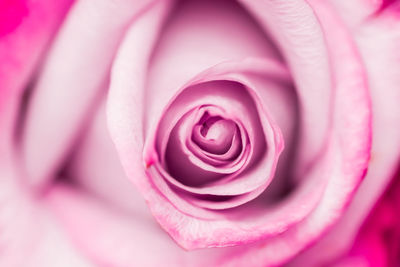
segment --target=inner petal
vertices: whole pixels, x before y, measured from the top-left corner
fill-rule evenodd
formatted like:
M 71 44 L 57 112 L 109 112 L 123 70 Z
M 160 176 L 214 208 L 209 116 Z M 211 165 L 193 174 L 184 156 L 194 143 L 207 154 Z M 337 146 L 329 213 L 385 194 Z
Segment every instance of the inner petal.
M 199 122 L 194 128 L 192 138 L 195 143 L 202 149 L 207 152 L 221 155 L 227 152 L 231 148 L 234 137 L 237 133 L 237 128 L 236 123 L 231 120 L 224 119 L 218 116 L 211 117 L 206 113 Z
M 254 102 L 246 87 L 240 83 L 224 80 L 197 83 L 182 90 L 176 99 L 172 101 L 165 113 L 157 129 L 156 150 L 164 168 L 174 178 L 173 185 L 178 181 L 184 185 L 197 187 L 212 183 L 224 183 L 240 174 L 244 170 L 255 166 L 266 153 L 266 145 L 259 115 Z

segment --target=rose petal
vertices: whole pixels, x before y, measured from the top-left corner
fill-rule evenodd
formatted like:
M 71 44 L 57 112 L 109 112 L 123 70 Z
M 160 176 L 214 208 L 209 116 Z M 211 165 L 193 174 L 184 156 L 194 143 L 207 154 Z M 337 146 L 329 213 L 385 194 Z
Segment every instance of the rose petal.
M 1 230 L 0 241 L 1 256 L 0 261 L 0 266 L 72 266 L 89 266 L 71 245 L 61 231 L 53 223 L 47 213 L 40 211 L 35 205 L 29 193 L 21 182 L 21 170 L 17 166 L 17 161 L 15 153 L 15 131 L 17 120 L 18 106 L 20 102 L 20 97 L 39 59 L 57 28 L 72 1 L 24 1 L 20 7 L 24 9 L 21 13 L 13 7 L 16 13 L 12 13 L 14 24 L 11 28 L 2 24 L 9 22 L 2 19 L 0 29 L 8 29 L 7 33 L 2 32 L 0 40 L 0 155 L 0 226 Z M 68 262 L 59 260 L 64 257 L 72 259 Z M 53 249 L 52 255 L 46 254 Z M 25 14 L 17 19 L 18 14 Z
M 306 219 L 288 231 L 277 237 L 269 240 L 265 243 L 260 242 L 250 249 L 236 257 L 233 253 L 232 264 L 249 264 L 249 260 L 255 264 L 262 262 L 266 264 L 279 264 L 288 259 L 320 235 L 323 230 L 337 220 L 346 204 L 354 192 L 362 178 L 366 168 L 369 153 L 370 133 L 369 100 L 365 83 L 363 69 L 351 39 L 338 19 L 321 2 L 313 11 L 317 14 L 324 31 L 331 33 L 325 36 L 331 57 L 334 79 L 337 83 L 335 105 L 340 107 L 335 115 L 333 138 L 340 138 L 340 143 L 330 142 L 331 148 L 339 151 L 328 151 L 327 155 L 333 152 L 334 158 L 329 157 L 323 160 L 333 168 L 328 171 L 330 181 L 318 206 Z M 359 109 L 353 110 L 356 102 Z M 346 146 L 345 143 L 352 143 L 351 147 Z M 301 0 L 295 3 L 300 6 Z M 336 30 L 329 30 L 332 26 Z M 355 144 L 355 140 L 362 141 Z M 340 42 L 340 46 L 334 44 Z M 257 10 L 261 10 L 260 5 Z M 260 246 L 265 246 L 261 250 Z M 280 251 L 279 255 L 275 251 Z
M 322 264 L 348 251 L 358 231 L 369 212 L 393 176 L 398 167 L 400 140 L 400 130 L 397 126 L 400 121 L 400 112 L 398 102 L 400 98 L 400 91 L 397 87 L 400 83 L 400 70 L 398 66 L 400 55 L 398 48 L 400 41 L 400 25 L 398 19 L 389 13 L 372 19 L 370 17 L 378 7 L 368 4 L 363 1 L 333 1 L 332 5 L 344 19 L 356 41 L 357 46 L 366 65 L 372 102 L 373 118 L 373 136 L 371 156 L 368 173 L 348 209 L 343 216 L 328 234 L 318 242 L 316 246 L 300 257 L 298 263 L 306 261 L 317 264 Z
M 322 31 L 317 20 L 312 11 L 306 7 L 304 1 L 293 1 L 281 3 L 266 1 L 258 3 L 252 0 L 241 0 L 240 2 L 258 19 L 264 30 L 270 34 L 283 54 L 291 71 L 299 100 L 299 108 L 301 115 L 300 129 L 297 153 L 296 156 L 296 165 L 292 169 L 296 179 L 302 179 L 304 173 L 310 169 L 324 152 L 324 145 L 327 140 L 329 131 L 329 120 L 325 119 L 330 116 L 331 99 L 332 99 L 330 68 Z
M 28 109 L 23 138 L 23 153 L 30 184 L 40 186 L 47 183 L 59 166 L 70 149 L 91 107 L 96 104 L 96 97 L 107 84 L 110 65 L 124 32 L 133 18 L 150 4 L 151 0 L 142 2 L 122 0 L 113 2 L 105 1 L 81 0 L 74 5 L 52 47 L 33 92 Z M 50 142 L 52 146 L 42 146 Z
M 101 203 L 128 212 L 137 212 L 144 202 L 143 198 L 139 195 L 134 185 L 128 179 L 125 175 L 111 139 L 107 128 L 105 104 L 105 96 L 97 109 L 92 122 L 85 131 L 85 134 L 79 142 L 78 148 L 71 157 L 71 161 L 67 163 L 68 167 L 67 175 L 75 182 L 77 186 L 87 193 L 96 196 Z
M 219 252 L 209 250 L 192 252 L 188 253 L 177 246 L 153 220 L 150 213 L 136 213 L 134 217 L 120 214 L 108 208 L 89 196 L 64 185 L 57 185 L 49 193 L 46 199 L 47 204 L 58 217 L 63 226 L 68 230 L 73 240 L 80 250 L 90 257 L 95 264 L 101 266 L 157 266 L 161 265 L 176 266 L 197 266 L 212 265 L 218 262 Z

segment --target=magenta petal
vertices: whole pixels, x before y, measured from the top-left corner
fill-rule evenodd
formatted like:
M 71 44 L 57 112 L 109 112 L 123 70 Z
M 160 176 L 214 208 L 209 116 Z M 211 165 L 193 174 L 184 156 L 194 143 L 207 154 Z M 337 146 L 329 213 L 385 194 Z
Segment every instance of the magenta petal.
M 12 1 L 2 1 L 0 4 L 0 16 L 2 20 L 0 24 L 0 37 L 1 37 L 14 31 L 28 15 L 28 11 L 30 11 L 27 4 L 25 0 L 16 0 Z

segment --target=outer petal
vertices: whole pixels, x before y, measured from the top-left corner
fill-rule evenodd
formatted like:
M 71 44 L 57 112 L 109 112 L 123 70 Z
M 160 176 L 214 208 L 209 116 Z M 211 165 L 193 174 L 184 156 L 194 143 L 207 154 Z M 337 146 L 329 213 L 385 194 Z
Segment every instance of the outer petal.
M 398 104 L 400 97 L 400 54 L 398 48 L 400 44 L 400 21 L 397 13 L 391 13 L 390 7 L 378 16 L 373 15 L 379 7 L 365 1 L 333 1 L 332 5 L 343 18 L 355 39 L 363 60 L 366 64 L 372 102 L 373 118 L 373 139 L 370 165 L 367 175 L 349 208 L 343 217 L 325 237 L 317 243 L 315 247 L 309 250 L 299 258 L 299 262 L 313 262 L 321 264 L 349 250 L 360 227 L 381 194 L 388 184 L 397 169 L 400 155 L 399 149 L 400 145 L 400 108 Z
M 307 9 L 312 7 L 320 22 L 323 31 L 331 33 L 324 35 L 329 54 L 327 55 L 331 62 L 335 92 L 333 129 L 327 152 L 328 158 L 326 162 L 333 168 L 329 170 L 329 181 L 320 203 L 313 213 L 300 223 L 280 236 L 265 243 L 265 249 L 260 249 L 255 246 L 235 259 L 245 264 L 245 259 L 253 259 L 254 264 L 277 264 L 293 256 L 313 240 L 315 240 L 339 218 L 365 173 L 368 162 L 370 145 L 370 113 L 369 98 L 365 78 L 364 70 L 354 45 L 348 33 L 339 19 L 322 2 L 318 4 L 310 1 L 311 6 L 301 6 Z M 262 6 L 258 6 L 255 12 L 262 10 Z M 302 1 L 291 1 L 296 3 L 300 6 Z M 356 102 L 358 109 L 353 108 Z M 277 254 L 272 251 L 281 251 Z M 231 260 L 234 266 L 235 260 Z M 257 6 L 255 1 L 253 7 Z M 348 144 L 352 144 L 351 148 Z
M 108 74 L 112 60 L 122 37 L 129 23 L 152 2 L 152 0 L 140 1 L 121 0 L 115 1 L 79 0 L 73 7 L 52 46 L 31 96 L 28 109 L 23 136 L 22 148 L 29 181 L 33 185 L 44 185 L 58 169 L 67 153 L 71 151 L 71 147 L 90 112 L 90 108 L 97 103 L 99 93 L 108 83 Z M 42 146 L 50 142 L 52 146 Z
M 129 216 L 121 214 L 101 204 L 94 198 L 64 185 L 58 185 L 51 190 L 46 198 L 48 205 L 55 213 L 69 232 L 78 248 L 91 258 L 95 266 L 116 266 L 120 267 L 143 266 L 158 266 L 162 265 L 169 266 L 215 266 L 219 255 L 218 251 L 207 250 L 192 252 L 184 251 L 172 241 L 169 237 L 154 221 L 150 213 L 146 212 L 144 203 L 142 208 L 145 212 L 137 212 Z
M 64 231 L 49 212 L 34 199 L 25 188 L 20 187 L 18 183 L 21 179 L 18 168 L 13 164 L 8 162 L 7 166 L 0 165 L 1 187 L 0 200 L 0 266 L 30 266 L 34 267 L 41 266 L 45 267 L 60 266 L 68 266 L 87 267 L 92 266 L 82 255 L 76 248 Z
M 239 0 L 260 23 L 266 32 L 270 34 L 286 60 L 294 80 L 299 100 L 300 119 L 299 138 L 295 166 L 291 168 L 297 180 L 302 180 L 303 176 L 314 164 L 324 151 L 324 145 L 327 141 L 329 129 L 329 120 L 332 96 L 330 69 L 326 46 L 324 42 L 322 30 L 317 19 L 311 10 L 303 0 L 297 1 L 267 1 Z
M 18 108 L 21 94 L 28 81 L 38 60 L 70 5 L 70 1 L 10 1 L 6 1 L 6 9 L 1 5 L 1 11 L 9 14 L 12 25 L 3 25 L 8 22 L 7 17 L 2 14 L 0 40 L 0 190 L 0 266 L 70 266 L 65 261 L 60 262 L 61 255 L 71 258 L 70 264 L 81 267 L 89 266 L 73 248 L 61 231 L 54 224 L 50 216 L 37 210 L 34 206 L 29 194 L 21 184 L 20 170 L 16 165 L 16 159 L 13 149 Z M 50 248 L 56 248 L 51 257 L 47 254 Z
M 110 138 L 110 135 L 107 127 L 105 97 L 96 111 L 94 118 L 85 132 L 85 134 L 79 143 L 79 147 L 72 156 L 71 160 L 68 164 L 68 178 L 72 180 L 76 185 L 88 194 L 98 197 L 99 202 L 123 211 L 136 213 L 145 207 L 143 198 L 138 192 L 133 184 L 128 179 L 125 174 L 118 156 L 116 152 L 115 147 Z

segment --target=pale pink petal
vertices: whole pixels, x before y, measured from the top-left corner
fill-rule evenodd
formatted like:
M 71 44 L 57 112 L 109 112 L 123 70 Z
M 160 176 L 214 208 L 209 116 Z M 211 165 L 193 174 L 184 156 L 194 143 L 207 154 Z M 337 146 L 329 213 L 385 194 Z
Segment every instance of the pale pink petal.
M 328 179 L 328 184 L 317 208 L 304 220 L 278 237 L 265 241 L 263 250 L 259 248 L 259 244 L 232 259 L 232 265 L 247 262 L 250 258 L 254 264 L 261 262 L 265 264 L 277 264 L 289 259 L 316 238 L 339 218 L 344 208 L 350 199 L 365 173 L 369 157 L 370 141 L 370 116 L 368 92 L 364 78 L 363 67 L 350 37 L 338 18 L 321 3 L 312 8 L 317 15 L 323 30 L 331 34 L 324 35 L 329 50 L 335 88 L 334 122 L 332 126 L 331 140 L 326 151 L 327 158 L 323 159 L 318 163 L 320 168 L 324 161 L 329 167 L 327 173 L 321 173 L 320 179 Z M 337 41 L 341 45 L 334 45 Z M 357 109 L 352 108 L 357 104 Z M 302 6 L 306 9 L 311 7 Z M 330 30 L 332 26 L 335 30 Z
M 282 2 L 266 1 L 241 0 L 241 2 L 260 23 L 266 32 L 270 34 L 286 60 L 293 77 L 299 100 L 300 122 L 298 148 L 296 152 L 296 164 L 292 170 L 296 179 L 302 179 L 302 173 L 307 172 L 324 152 L 324 145 L 327 140 L 329 132 L 329 121 L 331 102 L 332 96 L 330 70 L 328 54 L 319 23 L 313 12 L 304 1 L 286 1 Z
M 400 97 L 400 69 L 399 65 L 400 59 L 400 53 L 398 48 L 400 43 L 400 24 L 398 18 L 398 13 L 392 13 L 389 9 L 377 17 L 371 16 L 379 8 L 371 2 L 361 1 L 332 1 L 333 5 L 346 22 L 353 35 L 367 69 L 369 83 L 372 102 L 373 120 L 373 136 L 371 158 L 368 173 L 350 206 L 342 218 L 329 233 L 310 250 L 299 258 L 300 263 L 304 261 L 322 263 L 348 251 L 362 223 L 398 168 L 400 154 L 400 130 L 398 126 L 400 122 L 400 108 L 398 104 Z
M 113 209 L 109 209 L 90 196 L 82 193 L 77 190 L 64 185 L 56 185 L 45 198 L 48 207 L 55 213 L 62 224 L 68 231 L 78 248 L 90 258 L 96 266 L 194 266 L 215 265 L 221 256 L 217 250 L 207 250 L 188 252 L 180 248 L 156 223 L 149 212 L 126 215 L 121 214 Z
M 110 204 L 114 207 L 129 212 L 133 212 L 137 213 L 143 206 L 144 200 L 135 187 L 127 178 L 118 157 L 108 131 L 106 119 L 105 101 L 103 100 L 99 107 L 95 112 L 93 120 L 85 131 L 85 134 L 79 142 L 78 147 L 68 164 L 68 169 L 67 174 L 71 179 L 81 190 L 98 197 L 99 201 L 105 205 Z
M 43 210 L 35 212 L 36 218 L 30 218 L 29 221 L 36 221 L 37 225 L 29 225 L 29 231 L 36 233 L 36 239 L 30 244 L 28 257 L 22 258 L 20 253 L 21 251 L 19 247 L 17 251 L 19 252 L 17 257 L 23 262 L 21 266 L 34 267 L 55 267 L 53 266 L 62 267 L 94 267 L 93 263 L 88 258 L 84 257 L 82 251 L 79 251 L 75 244 L 72 242 L 71 238 L 65 230 L 54 217 L 54 214 L 50 214 L 50 211 L 46 211 L 43 207 L 39 207 Z M 12 265 L 4 265 L 8 267 Z
M 0 246 L 1 253 L 0 258 L 0 266 L 30 266 L 34 267 L 39 266 L 47 267 L 58 266 L 73 266 L 86 267 L 93 266 L 82 255 L 71 242 L 69 238 L 52 216 L 28 191 L 17 183 L 20 179 L 18 169 L 11 162 L 6 166 L 0 165 L 0 176 L 2 179 L 1 183 L 0 200 L 1 205 L 0 214 L 0 227 L 1 231 Z
M 96 104 L 98 95 L 108 84 L 108 73 L 114 56 L 125 31 L 131 21 L 153 1 L 131 1 L 127 0 L 113 1 L 82 0 L 76 2 L 69 13 L 49 52 L 37 82 L 34 87 L 28 108 L 22 143 L 22 148 L 29 181 L 33 185 L 44 185 L 57 170 L 72 146 L 82 125 L 86 120 L 91 107 Z

